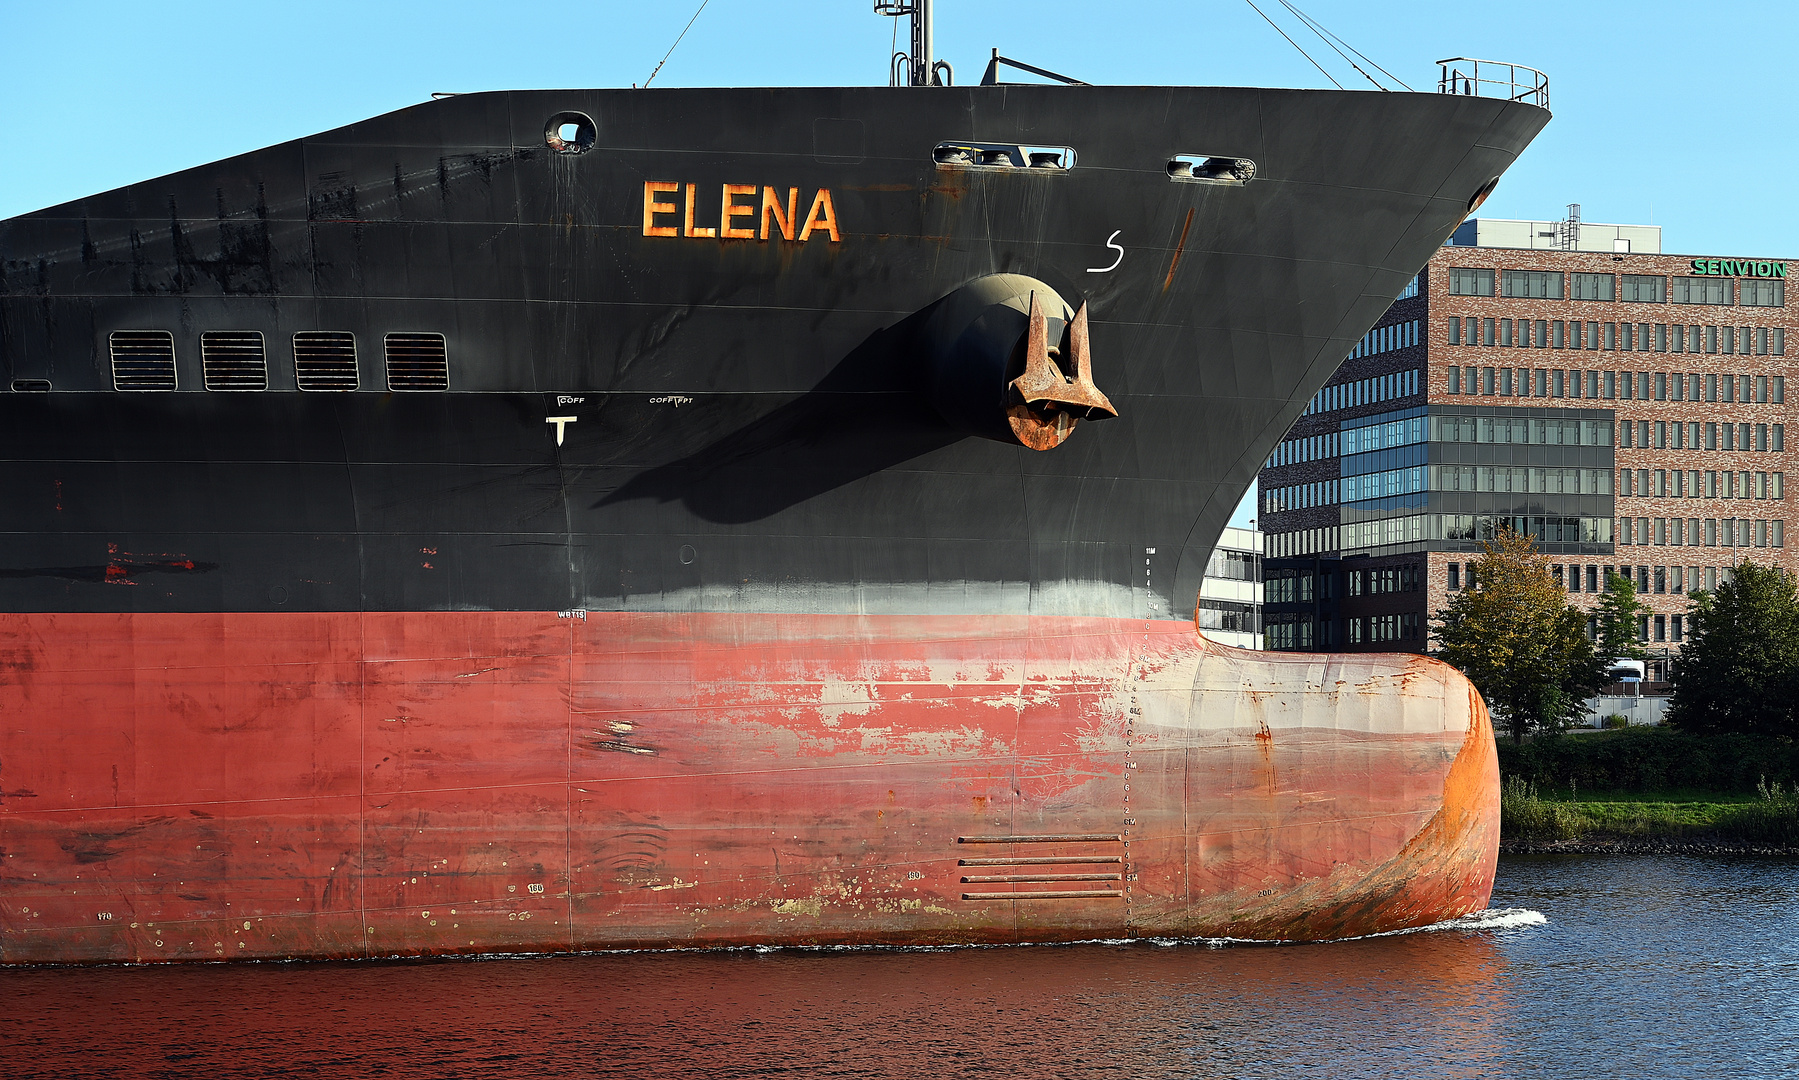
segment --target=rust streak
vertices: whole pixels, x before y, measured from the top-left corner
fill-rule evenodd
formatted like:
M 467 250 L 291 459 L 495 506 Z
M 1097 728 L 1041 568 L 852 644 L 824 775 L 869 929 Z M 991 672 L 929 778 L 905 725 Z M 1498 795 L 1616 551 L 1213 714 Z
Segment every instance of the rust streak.
M 1180 236 L 1165 279 L 1162 291 L 1165 293 L 1171 286 L 1176 270 L 1181 259 L 1192 221 L 1194 210 L 1190 207 L 1187 212 Z

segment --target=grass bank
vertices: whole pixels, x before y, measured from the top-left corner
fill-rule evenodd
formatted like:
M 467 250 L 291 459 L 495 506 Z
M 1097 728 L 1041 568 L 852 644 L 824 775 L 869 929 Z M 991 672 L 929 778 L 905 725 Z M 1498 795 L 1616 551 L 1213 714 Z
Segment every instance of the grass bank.
M 1582 797 L 1543 795 L 1530 780 L 1513 774 L 1503 782 L 1501 805 L 1501 849 L 1509 852 L 1546 851 L 1699 850 L 1799 852 L 1799 788 L 1761 782 L 1755 795 L 1711 796 L 1700 799 L 1659 799 L 1652 796 L 1687 792 L 1647 792 L 1619 798 L 1616 793 L 1589 793 Z

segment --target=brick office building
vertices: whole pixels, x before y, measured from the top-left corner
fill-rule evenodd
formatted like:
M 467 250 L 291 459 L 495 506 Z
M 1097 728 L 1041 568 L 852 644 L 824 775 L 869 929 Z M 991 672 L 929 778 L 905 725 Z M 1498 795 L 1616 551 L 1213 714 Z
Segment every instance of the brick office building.
M 1466 223 L 1349 357 L 1260 473 L 1260 526 L 1266 535 L 1264 628 L 1268 649 L 1424 650 L 1431 618 L 1467 580 L 1468 560 L 1502 524 L 1534 535 L 1578 605 L 1591 606 L 1609 571 L 1629 572 L 1653 612 L 1638 628 L 1645 640 L 1671 648 L 1684 638 L 1688 590 L 1712 587 L 1741 558 L 1794 567 L 1785 539 L 1786 324 L 1783 261 L 1663 255 L 1654 227 L 1480 220 Z

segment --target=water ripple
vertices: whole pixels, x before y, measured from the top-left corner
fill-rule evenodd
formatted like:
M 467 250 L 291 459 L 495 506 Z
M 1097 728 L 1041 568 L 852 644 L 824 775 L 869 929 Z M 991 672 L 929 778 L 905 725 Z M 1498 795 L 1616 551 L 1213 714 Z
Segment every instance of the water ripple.
M 1322 944 L 1245 947 L 1211 939 L 1004 948 L 805 950 L 608 954 L 480 960 L 0 970 L 0 1077 L 49 1077 L 564 1077 L 1089 1078 L 1488 1077 L 1792 1077 L 1799 1067 L 1799 861 L 1789 859 L 1521 856 L 1502 858 L 1492 909 L 1418 930 Z

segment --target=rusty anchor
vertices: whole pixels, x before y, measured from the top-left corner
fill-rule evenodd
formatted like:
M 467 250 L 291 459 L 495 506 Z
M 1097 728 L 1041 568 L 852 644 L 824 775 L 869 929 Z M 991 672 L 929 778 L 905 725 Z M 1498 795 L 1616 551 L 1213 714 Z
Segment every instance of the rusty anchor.
M 1034 291 L 1030 298 L 1023 373 L 1009 382 L 1007 417 L 1012 431 L 1022 444 L 1037 450 L 1053 449 L 1067 439 L 1079 419 L 1102 420 L 1117 417 L 1117 411 L 1092 380 L 1087 307 L 1084 300 L 1066 328 L 1061 345 L 1048 345 L 1047 319 Z

